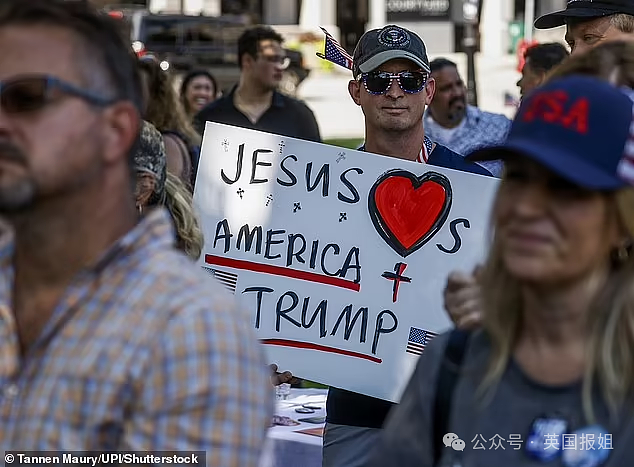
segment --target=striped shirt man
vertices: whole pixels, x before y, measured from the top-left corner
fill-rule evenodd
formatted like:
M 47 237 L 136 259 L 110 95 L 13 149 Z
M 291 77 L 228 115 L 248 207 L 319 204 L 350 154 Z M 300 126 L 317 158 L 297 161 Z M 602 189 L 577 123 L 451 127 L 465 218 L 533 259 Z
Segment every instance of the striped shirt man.
M 173 248 L 174 234 L 167 212 L 159 208 L 148 215 L 132 230 L 106 252 L 97 263 L 77 276 L 64 295 L 42 333 L 22 360 L 20 354 L 12 303 L 12 243 L 10 238 L 0 248 L 0 448 L 6 450 L 57 450 L 206 451 L 206 465 L 222 467 L 256 467 L 273 408 L 273 392 L 261 348 L 252 332 L 249 319 L 235 304 L 233 297 L 205 272 L 194 266 L 189 259 Z

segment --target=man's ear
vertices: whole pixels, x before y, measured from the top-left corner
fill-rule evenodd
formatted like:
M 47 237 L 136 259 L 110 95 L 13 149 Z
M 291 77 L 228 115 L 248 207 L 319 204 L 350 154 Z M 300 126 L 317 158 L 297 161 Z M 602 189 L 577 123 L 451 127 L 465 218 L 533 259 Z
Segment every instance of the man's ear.
M 248 53 L 244 53 L 241 59 L 242 60 L 241 64 L 242 66 L 241 70 L 249 70 L 253 67 L 253 63 L 254 63 L 256 59 Z
M 429 78 L 426 84 L 425 88 L 426 98 L 425 103 L 428 107 L 432 101 L 435 94 L 435 81 L 433 78 Z
M 351 97 L 354 102 L 359 106 L 361 105 L 360 101 L 361 85 L 359 81 L 354 80 L 350 80 L 348 84 L 348 90 Z
M 134 105 L 128 101 L 121 101 L 112 105 L 104 111 L 103 116 L 104 120 L 103 131 L 104 152 L 103 154 L 106 164 L 116 163 L 121 159 L 128 159 L 130 156 L 130 152 L 139 134 L 140 122 L 140 116 L 138 111 Z

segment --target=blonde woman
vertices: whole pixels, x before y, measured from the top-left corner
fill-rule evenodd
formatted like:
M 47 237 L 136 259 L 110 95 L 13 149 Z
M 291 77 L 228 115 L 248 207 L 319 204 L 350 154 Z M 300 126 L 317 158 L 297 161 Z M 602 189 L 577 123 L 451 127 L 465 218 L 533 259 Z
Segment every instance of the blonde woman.
M 134 165 L 137 173 L 136 192 L 136 202 L 139 212 L 142 216 L 147 210 L 157 207 L 164 206 L 171 216 L 176 232 L 176 246 L 194 260 L 198 259 L 201 253 L 203 245 L 203 234 L 193 208 L 192 195 L 184 183 L 174 174 L 167 172 L 165 148 L 161 134 L 154 126 L 147 122 L 143 122 L 140 141 L 134 156 Z
M 634 89 L 634 41 L 612 41 L 597 46 L 585 53 L 570 57 L 550 72 L 546 81 L 576 74 L 592 76 L 605 80 L 616 86 L 626 86 Z M 476 278 L 479 267 L 471 275 L 463 271 L 451 272 L 444 293 L 444 305 L 450 317 L 456 326 L 463 329 L 475 329 L 481 325 L 482 315 L 482 309 L 480 287 Z
M 505 144 L 471 154 L 471 160 L 505 159 L 505 169 L 492 210 L 492 244 L 480 278 L 483 320 L 481 329 L 468 335 L 456 330 L 438 337 L 425 349 L 401 401 L 389 417 L 372 466 L 522 467 L 526 466 L 617 467 L 632 465 L 634 457 L 634 420 L 632 413 L 634 366 L 634 257 L 631 252 L 634 235 L 634 162 L 631 144 L 634 107 L 631 90 L 621 90 L 604 81 L 585 76 L 572 76 L 554 80 L 530 94 L 522 103 Z

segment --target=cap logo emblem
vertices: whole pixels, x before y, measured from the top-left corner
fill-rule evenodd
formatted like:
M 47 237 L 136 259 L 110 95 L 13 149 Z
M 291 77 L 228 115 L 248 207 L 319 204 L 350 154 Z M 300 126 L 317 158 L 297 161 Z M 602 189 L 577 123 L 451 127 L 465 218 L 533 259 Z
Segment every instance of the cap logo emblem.
M 410 41 L 409 34 L 401 28 L 395 27 L 389 27 L 383 29 L 380 33 L 378 37 L 378 41 L 382 44 L 389 47 L 404 47 L 408 45 Z
M 570 97 L 567 92 L 560 90 L 543 92 L 532 97 L 527 109 L 522 116 L 521 120 L 528 123 L 537 119 L 550 124 L 556 124 L 583 135 L 588 132 L 589 120 L 589 102 L 587 98 L 581 97 L 570 103 Z

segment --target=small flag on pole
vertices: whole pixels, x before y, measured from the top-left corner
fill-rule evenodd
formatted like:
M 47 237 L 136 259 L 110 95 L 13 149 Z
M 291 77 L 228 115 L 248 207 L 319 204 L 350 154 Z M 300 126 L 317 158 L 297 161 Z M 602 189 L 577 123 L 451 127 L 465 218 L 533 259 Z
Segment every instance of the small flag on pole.
M 430 331 L 425 330 L 413 327 L 411 327 L 407 344 L 406 352 L 411 353 L 417 355 L 421 355 L 425 347 L 437 334 Z
M 317 53 L 316 55 L 321 58 L 329 61 L 345 68 L 352 70 L 353 63 L 353 59 L 325 28 L 321 28 L 326 35 L 325 44 L 325 54 Z

